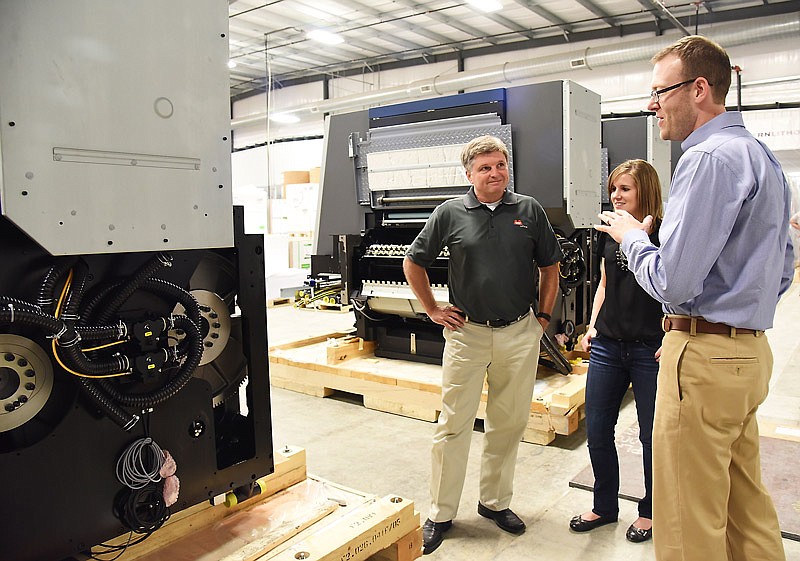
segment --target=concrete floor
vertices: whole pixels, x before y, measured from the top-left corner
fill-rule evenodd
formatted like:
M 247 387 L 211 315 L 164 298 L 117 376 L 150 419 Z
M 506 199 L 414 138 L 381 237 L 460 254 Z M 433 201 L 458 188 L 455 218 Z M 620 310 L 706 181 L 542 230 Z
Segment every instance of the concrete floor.
M 571 436 L 559 436 L 547 447 L 522 442 L 519 452 L 512 508 L 529 526 L 523 536 L 511 536 L 477 514 L 479 460 L 482 434 L 475 430 L 460 512 L 441 547 L 424 559 L 456 561 L 573 560 L 636 561 L 653 559 L 652 543 L 632 544 L 625 540 L 625 530 L 637 516 L 636 505 L 631 501 L 620 500 L 620 521 L 585 534 L 573 534 L 567 528 L 571 516 L 591 508 L 591 493 L 568 487 L 569 480 L 589 464 L 583 421 L 579 430 Z M 273 387 L 272 396 L 273 436 L 275 445 L 292 444 L 306 448 L 308 472 L 348 487 L 379 495 L 396 494 L 413 500 L 424 521 L 428 510 L 431 440 L 434 424 L 363 408 L 356 395 L 321 399 Z M 800 315 L 800 286 L 796 283 L 780 303 L 774 329 L 768 332 L 775 356 L 771 395 L 761 409 L 760 419 L 787 432 L 800 436 L 800 344 L 796 322 Z M 315 335 L 350 328 L 352 315 L 299 310 L 285 307 L 268 310 L 270 346 Z M 635 421 L 635 406 L 630 396 L 626 397 L 618 424 L 622 431 Z M 800 561 L 800 542 L 783 539 L 788 560 Z

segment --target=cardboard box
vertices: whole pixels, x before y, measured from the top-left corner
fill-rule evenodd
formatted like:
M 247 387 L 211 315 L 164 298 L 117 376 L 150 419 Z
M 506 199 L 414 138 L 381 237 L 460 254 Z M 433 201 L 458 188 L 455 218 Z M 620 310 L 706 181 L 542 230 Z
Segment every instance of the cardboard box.
M 309 183 L 309 171 L 283 171 L 283 181 L 284 185 L 295 184 L 304 184 Z
M 290 237 L 289 242 L 289 262 L 290 268 L 310 270 L 310 262 L 312 250 L 312 241 L 310 237 L 300 236 L 296 237 Z

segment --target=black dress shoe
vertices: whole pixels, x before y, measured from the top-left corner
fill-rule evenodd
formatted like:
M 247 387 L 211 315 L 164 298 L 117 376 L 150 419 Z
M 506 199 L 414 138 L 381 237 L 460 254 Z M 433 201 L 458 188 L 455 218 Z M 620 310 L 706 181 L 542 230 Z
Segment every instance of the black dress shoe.
M 631 524 L 631 525 L 626 532 L 626 539 L 631 542 L 635 543 L 639 543 L 647 541 L 652 538 L 652 528 L 647 530 L 638 528 Z
M 444 533 L 452 527 L 452 521 L 440 522 L 434 522 L 427 518 L 422 528 L 423 532 L 423 554 L 429 554 L 441 545 L 444 538 Z
M 577 515 L 571 519 L 569 524 L 571 529 L 576 532 L 587 532 L 601 526 L 618 521 L 616 517 L 604 517 L 602 516 L 594 520 L 584 520 L 581 515 Z
M 513 534 L 520 534 L 524 532 L 526 528 L 525 523 L 514 513 L 509 508 L 499 511 L 494 511 L 486 507 L 479 502 L 478 505 L 478 514 L 492 520 L 502 529 Z

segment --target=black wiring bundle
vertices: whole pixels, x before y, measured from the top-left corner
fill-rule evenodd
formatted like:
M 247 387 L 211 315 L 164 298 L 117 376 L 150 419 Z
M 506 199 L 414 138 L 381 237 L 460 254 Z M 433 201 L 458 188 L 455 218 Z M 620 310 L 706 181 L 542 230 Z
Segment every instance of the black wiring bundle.
M 165 253 L 157 253 L 124 280 L 97 287 L 94 296 L 84 304 L 84 296 L 91 275 L 85 260 L 74 258 L 58 262 L 49 269 L 42 281 L 35 304 L 7 296 L 0 296 L 0 324 L 11 324 L 36 331 L 50 339 L 53 358 L 65 372 L 75 376 L 82 391 L 95 406 L 122 428 L 129 431 L 140 418 L 139 414 L 169 399 L 185 386 L 200 363 L 204 347 L 200 327 L 201 316 L 199 304 L 192 294 L 176 285 L 154 276 L 160 270 L 172 265 L 172 257 Z M 151 318 L 141 322 L 125 322 L 119 316 L 118 311 L 132 295 L 140 290 L 154 294 L 169 301 L 182 304 L 188 316 L 179 315 Z M 169 331 L 181 331 L 186 335 L 177 345 L 169 345 Z M 151 390 L 141 391 L 143 385 Z

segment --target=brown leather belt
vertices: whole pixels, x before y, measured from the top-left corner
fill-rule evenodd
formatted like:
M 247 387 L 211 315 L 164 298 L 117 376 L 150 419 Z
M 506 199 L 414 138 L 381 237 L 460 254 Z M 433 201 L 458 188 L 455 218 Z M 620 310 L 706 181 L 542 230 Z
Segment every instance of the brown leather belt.
M 737 328 L 721 323 L 709 322 L 702 318 L 698 317 L 687 317 L 665 316 L 662 319 L 662 328 L 665 333 L 671 331 L 678 331 L 694 333 L 717 334 L 722 334 L 734 337 L 738 334 L 752 334 L 759 335 L 762 331 L 742 328 Z

